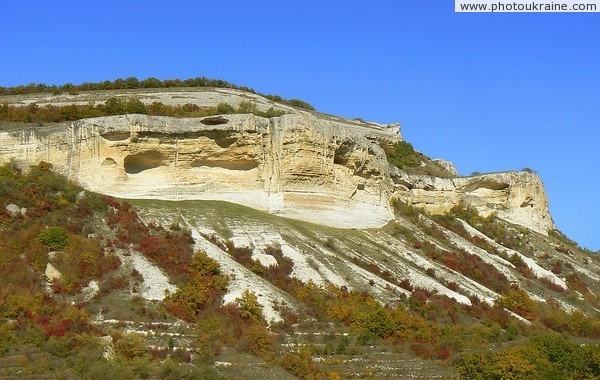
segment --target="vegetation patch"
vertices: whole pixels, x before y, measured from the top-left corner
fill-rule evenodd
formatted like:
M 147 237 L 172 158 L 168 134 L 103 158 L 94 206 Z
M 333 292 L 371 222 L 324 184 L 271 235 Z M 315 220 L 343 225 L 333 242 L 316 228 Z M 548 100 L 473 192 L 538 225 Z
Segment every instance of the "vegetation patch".
M 88 82 L 77 85 L 69 83 L 60 86 L 54 85 L 38 84 L 32 83 L 25 86 L 5 87 L 0 86 L 0 95 L 19 95 L 39 93 L 50 93 L 57 95 L 64 93 L 75 95 L 80 92 L 89 91 L 123 90 L 142 89 L 181 88 L 227 88 L 236 89 L 255 94 L 260 94 L 250 88 L 243 86 L 239 86 L 223 80 L 203 77 L 192 78 L 184 80 L 176 79 L 162 80 L 155 78 L 148 78 L 143 80 L 139 80 L 134 77 L 129 77 L 125 79 L 119 78 L 113 81 L 108 81 L 92 83 Z M 288 100 L 276 95 L 263 95 L 269 100 L 299 108 L 310 110 L 315 110 L 309 103 L 298 99 L 292 99 Z
M 220 237 L 213 239 L 237 261 L 290 295 L 300 305 L 294 312 L 275 304 L 285 321 L 268 326 L 256 294 L 247 290 L 233 304 L 223 305 L 223 298 L 230 281 L 217 262 L 202 252 L 194 252 L 192 234 L 174 218 L 165 223 L 169 228 L 143 223 L 135 208 L 128 202 L 87 192 L 52 171 L 49 164 L 41 163 L 23 172 L 10 163 L 0 166 L 0 206 L 16 205 L 27 212 L 0 212 L 0 376 L 74 377 L 91 378 L 217 378 L 227 371 L 212 364 L 229 354 L 258 364 L 262 371 L 274 370 L 306 378 L 343 378 L 360 366 L 359 375 L 373 377 L 390 375 L 367 365 L 350 362 L 350 355 L 370 360 L 377 353 L 386 358 L 402 356 L 438 369 L 449 377 L 453 367 L 460 378 L 599 378 L 600 322 L 597 315 L 563 311 L 556 300 L 543 303 L 532 300 L 522 288 L 502 285 L 505 281 L 463 251 L 453 249 L 441 230 L 424 224 L 418 211 L 397 203 L 398 215 L 411 223 L 400 224 L 400 219 L 380 232 L 386 238 L 400 234 L 416 250 L 485 284 L 502 293 L 494 306 L 471 296 L 471 306 L 462 305 L 443 295 L 427 291 L 405 280 L 399 284 L 412 293 L 409 297 L 399 297 L 395 304 L 384 305 L 365 292 L 331 285 L 319 286 L 290 277 L 295 265 L 277 245 L 264 247 L 264 253 L 273 257 L 277 264 L 267 267 L 252 259 L 252 250 L 238 247 Z M 226 203 L 162 202 L 188 222 L 188 213 L 218 215 L 219 232 L 230 237 L 236 226 L 229 222 L 259 220 L 299 231 L 295 241 L 329 247 L 332 254 L 347 258 L 380 278 L 395 279 L 385 261 L 356 257 L 354 251 L 365 253 L 392 248 L 367 242 L 362 232 L 331 229 L 269 215 Z M 136 295 L 130 299 L 127 292 L 144 281 L 140 273 L 122 270 L 121 258 L 136 250 L 162 269 L 178 287 L 162 301 L 149 302 Z M 552 262 L 553 270 L 568 277 L 568 296 L 581 292 L 585 297 L 593 297 L 594 286 L 575 274 L 567 254 Z M 109 327 L 94 320 L 98 314 L 110 319 L 117 314 L 146 322 L 145 327 L 136 327 L 154 334 L 132 333 L 133 321 L 120 321 Z M 88 302 L 70 302 L 92 280 L 99 282 L 101 292 Z M 63 275 L 48 290 L 44 272 L 50 263 Z M 487 232 L 486 222 L 467 210 L 460 217 Z M 495 239 L 518 245 L 518 238 L 501 236 L 497 221 L 489 220 L 489 226 L 499 232 Z M 447 217 L 437 221 L 460 234 L 460 224 Z M 104 359 L 108 340 L 112 342 L 112 360 Z M 508 309 L 530 320 L 527 325 L 514 318 Z M 436 240 L 436 246 L 417 237 L 424 233 Z M 159 209 L 154 201 L 135 201 L 147 207 Z M 179 327 L 161 327 L 176 320 Z M 442 282 L 439 271 L 429 273 Z M 459 284 L 445 283 L 448 288 L 456 289 Z M 158 337 L 163 330 L 173 335 Z
M 63 248 L 69 243 L 69 239 L 66 230 L 62 227 L 53 226 L 55 227 L 48 227 L 40 232 L 39 237 L 40 242 L 50 248 L 55 250 Z
M 13 106 L 6 104 L 0 104 L 0 120 L 11 122 L 34 123 L 38 124 L 63 122 L 95 117 L 132 114 L 144 114 L 154 116 L 163 116 L 188 118 L 212 116 L 226 114 L 244 114 L 248 113 L 267 118 L 281 116 L 284 112 L 271 107 L 265 111 L 258 110 L 255 103 L 244 101 L 236 108 L 226 103 L 221 103 L 213 107 L 201 107 L 195 104 L 169 105 L 158 102 L 154 102 L 148 105 L 133 97 L 128 99 L 112 97 L 104 103 L 80 105 L 75 104 L 58 106 L 50 105 L 40 107 L 35 103 L 25 106 Z
M 386 154 L 389 163 L 399 168 L 399 169 L 412 168 L 419 166 L 422 161 L 422 156 L 414 150 L 413 145 L 405 141 L 400 141 L 393 144 L 383 143 L 382 146 Z
M 386 154 L 388 162 L 393 165 L 409 174 L 424 175 L 429 175 L 442 178 L 453 178 L 455 176 L 425 155 L 416 151 L 410 143 L 406 141 L 399 141 L 391 145 L 389 142 L 382 142 L 381 146 Z

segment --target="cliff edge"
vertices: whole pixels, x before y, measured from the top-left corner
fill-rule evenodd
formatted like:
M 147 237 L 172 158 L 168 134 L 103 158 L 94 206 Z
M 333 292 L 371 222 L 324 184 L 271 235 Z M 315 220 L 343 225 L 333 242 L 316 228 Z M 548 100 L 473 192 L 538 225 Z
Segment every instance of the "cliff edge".
M 522 172 L 494 173 L 468 177 L 443 178 L 427 175 L 410 175 L 388 163 L 381 143 L 393 144 L 402 140 L 398 124 L 384 125 L 340 118 L 281 106 L 282 116 L 267 118 L 249 114 L 231 114 L 198 118 L 179 118 L 139 115 L 110 116 L 86 119 L 50 127 L 23 128 L 0 132 L 0 161 L 14 160 L 23 167 L 45 161 L 52 163 L 56 169 L 91 190 L 123 198 L 149 198 L 169 200 L 224 200 L 289 217 L 335 227 L 350 228 L 380 228 L 394 217 L 391 201 L 396 198 L 432 213 L 443 213 L 460 204 L 471 206 L 484 216 L 492 213 L 505 220 L 544 234 L 555 228 L 548 210 L 548 202 L 543 185 L 536 173 Z M 152 93 L 136 94 L 148 103 L 158 96 L 164 102 L 191 102 L 195 103 L 229 101 L 238 104 L 246 95 L 239 90 L 221 89 L 216 91 Z M 261 109 L 273 104 L 257 95 L 251 95 Z M 78 95 L 70 101 L 85 101 L 85 95 Z M 50 102 L 61 100 L 50 98 L 37 101 Z
M 208 199 L 230 201 L 281 215 L 331 226 L 363 228 L 382 226 L 393 217 L 389 201 L 393 191 L 388 163 L 378 140 L 398 140 L 397 130 L 363 126 L 322 119 L 306 113 L 297 113 L 268 119 L 248 114 L 225 115 L 188 119 L 140 115 L 113 116 L 80 120 L 70 124 L 52 127 L 9 131 L 0 134 L 0 157 L 5 161 L 12 158 L 23 166 L 35 164 L 42 160 L 52 163 L 55 169 L 94 191 L 125 198 L 150 198 L 172 200 Z

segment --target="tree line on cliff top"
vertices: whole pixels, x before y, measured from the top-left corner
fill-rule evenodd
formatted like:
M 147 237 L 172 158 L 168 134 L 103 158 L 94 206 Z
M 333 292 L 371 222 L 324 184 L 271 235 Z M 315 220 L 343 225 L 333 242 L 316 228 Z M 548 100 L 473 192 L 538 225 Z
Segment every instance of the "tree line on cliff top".
M 62 93 L 75 94 L 84 91 L 113 90 L 165 88 L 182 88 L 197 87 L 220 88 L 227 88 L 240 90 L 264 96 L 268 99 L 284 104 L 313 111 L 315 109 L 307 102 L 297 99 L 285 99 L 277 95 L 261 94 L 249 87 L 236 85 L 221 79 L 211 79 L 204 77 L 191 78 L 183 80 L 177 79 L 173 79 L 161 80 L 153 77 L 142 80 L 139 80 L 135 77 L 129 77 L 125 79 L 118 78 L 113 81 L 108 80 L 101 82 L 86 82 L 76 85 L 69 83 L 61 85 L 51 85 L 31 83 L 27 85 L 22 85 L 11 87 L 6 87 L 0 86 L 0 95 L 20 95 L 38 93 L 51 93 L 57 95 Z
M 267 118 L 280 116 L 286 112 L 271 107 L 264 111 L 258 109 L 255 103 L 248 101 L 243 101 L 236 107 L 224 102 L 212 107 L 201 107 L 195 104 L 189 103 L 181 105 L 170 105 L 159 102 L 153 102 L 147 105 L 136 97 L 126 98 L 111 97 L 104 103 L 73 104 L 56 106 L 52 105 L 39 106 L 36 102 L 25 106 L 16 106 L 5 104 L 0 104 L 0 120 L 12 122 L 37 123 L 41 126 L 45 123 L 51 123 L 71 121 L 95 117 L 132 114 L 142 114 L 156 116 L 183 117 L 191 118 L 227 114 L 245 114 L 249 113 Z

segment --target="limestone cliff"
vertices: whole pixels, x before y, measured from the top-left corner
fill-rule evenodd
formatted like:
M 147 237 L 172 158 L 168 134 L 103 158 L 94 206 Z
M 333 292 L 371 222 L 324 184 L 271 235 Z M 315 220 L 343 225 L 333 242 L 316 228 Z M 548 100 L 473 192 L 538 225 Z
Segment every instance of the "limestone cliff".
M 13 158 L 22 166 L 36 164 L 42 160 L 51 162 L 56 169 L 94 191 L 126 198 L 151 198 L 171 200 L 197 199 L 230 201 L 273 213 L 330 226 L 349 228 L 381 227 L 393 217 L 391 199 L 396 198 L 432 213 L 443 213 L 461 203 L 471 205 L 484 216 L 493 213 L 503 219 L 544 234 L 554 228 L 542 183 L 536 174 L 525 172 L 506 172 L 459 178 L 451 162 L 436 160 L 437 164 L 456 177 L 448 179 L 421 175 L 410 175 L 388 164 L 380 144 L 383 140 L 393 144 L 401 139 L 398 123 L 387 126 L 313 113 L 274 103 L 261 96 L 231 89 L 159 92 L 151 90 L 136 92 L 135 96 L 147 103 L 160 99 L 165 104 L 191 103 L 204 106 L 225 102 L 236 104 L 249 99 L 261 109 L 273 107 L 288 114 L 268 119 L 248 114 L 225 115 L 190 119 L 137 115 L 115 116 L 89 119 L 57 126 L 13 130 L 0 133 L 0 161 Z M 70 95 L 66 98 L 55 95 L 8 99 L 11 104 L 22 105 L 32 101 L 42 104 L 81 103 L 106 100 L 107 96 L 128 96 L 132 94 L 111 93 Z
M 187 199 L 213 199 L 230 201 L 279 214 L 332 226 L 361 228 L 382 226 L 393 216 L 389 202 L 393 189 L 385 155 L 377 140 L 398 140 L 398 130 L 363 126 L 318 118 L 305 112 L 268 119 L 249 115 L 228 115 L 191 119 L 131 115 L 87 119 L 63 126 L 17 130 L 0 134 L 0 156 L 4 161 L 14 157 L 20 165 L 31 165 L 43 160 L 52 163 L 57 170 L 76 180 L 89 189 L 103 193 L 126 198 Z
M 437 214 L 446 213 L 453 207 L 461 204 L 473 207 L 484 217 L 493 213 L 498 217 L 512 223 L 520 225 L 540 233 L 545 234 L 556 228 L 549 213 L 547 198 L 544 187 L 538 175 L 531 172 L 508 172 L 494 173 L 448 179 L 425 176 L 409 176 L 396 169 L 392 175 L 397 187 L 396 196 L 406 203 L 423 209 L 430 213 Z

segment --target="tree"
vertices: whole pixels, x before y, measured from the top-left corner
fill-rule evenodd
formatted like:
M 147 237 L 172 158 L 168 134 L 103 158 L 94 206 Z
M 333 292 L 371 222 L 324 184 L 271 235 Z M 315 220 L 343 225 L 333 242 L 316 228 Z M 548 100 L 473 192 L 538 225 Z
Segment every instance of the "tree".
M 237 112 L 240 113 L 251 113 L 253 114 L 257 112 L 257 105 L 254 103 L 250 101 L 243 101 L 239 104 Z
M 204 251 L 199 251 L 194 254 L 190 265 L 200 276 L 207 275 L 216 275 L 220 274 L 220 267 L 219 263 L 215 260 L 209 257 Z
M 219 114 L 230 114 L 235 113 L 235 109 L 230 104 L 224 103 L 219 103 L 216 108 L 216 113 Z
M 242 296 L 236 300 L 242 318 L 252 320 L 256 322 L 263 323 L 264 321 L 264 317 L 262 307 L 258 302 L 256 295 L 252 292 L 247 289 L 242 293 Z
M 126 108 L 126 113 L 131 114 L 147 114 L 148 112 L 147 106 L 140 100 L 138 98 L 132 97 L 127 101 Z
M 112 97 L 107 100 L 106 100 L 104 108 L 105 113 L 109 115 L 115 115 L 124 114 L 126 109 L 126 104 L 124 104 L 123 100 L 115 97 Z
M 514 312 L 529 320 L 535 319 L 538 313 L 537 303 L 530 298 L 525 290 L 518 288 L 512 288 L 505 293 L 497 300 L 497 304 Z

